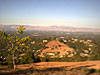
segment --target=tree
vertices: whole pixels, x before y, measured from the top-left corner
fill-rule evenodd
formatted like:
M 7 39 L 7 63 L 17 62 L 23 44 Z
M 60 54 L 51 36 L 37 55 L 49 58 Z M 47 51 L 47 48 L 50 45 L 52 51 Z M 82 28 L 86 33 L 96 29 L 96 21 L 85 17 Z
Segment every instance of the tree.
M 14 70 L 16 68 L 15 61 L 15 53 L 16 51 L 20 51 L 24 49 L 28 50 L 29 48 L 29 41 L 31 40 L 29 36 L 23 37 L 22 38 L 17 36 L 18 35 L 22 34 L 25 29 L 24 26 L 19 26 L 21 27 L 17 28 L 17 30 L 14 34 L 16 35 L 14 36 L 9 34 L 7 35 L 4 30 L 0 31 L 0 35 L 2 36 L 0 39 L 3 40 L 5 38 L 7 45 L 6 47 L 11 54 L 13 66 Z

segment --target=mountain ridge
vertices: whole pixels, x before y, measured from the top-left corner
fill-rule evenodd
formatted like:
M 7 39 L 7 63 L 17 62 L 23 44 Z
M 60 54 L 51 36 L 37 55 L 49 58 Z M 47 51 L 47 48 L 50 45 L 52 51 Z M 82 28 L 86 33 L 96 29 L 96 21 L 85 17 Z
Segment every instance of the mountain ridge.
M 36 26 L 22 25 L 25 26 L 26 30 L 30 31 L 34 30 L 39 31 L 59 31 L 72 32 L 100 32 L 100 28 L 92 28 L 80 27 L 76 27 L 62 26 L 54 26 L 56 25 L 52 26 Z M 0 25 L 0 30 L 17 30 L 15 29 L 21 25 Z

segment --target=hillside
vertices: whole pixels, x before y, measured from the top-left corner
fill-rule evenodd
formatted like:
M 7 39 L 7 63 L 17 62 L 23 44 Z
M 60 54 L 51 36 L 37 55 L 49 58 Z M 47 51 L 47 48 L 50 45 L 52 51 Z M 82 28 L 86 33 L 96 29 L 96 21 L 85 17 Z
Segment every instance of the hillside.
M 61 58 L 67 54 L 69 54 L 68 57 L 72 57 L 74 54 L 74 49 L 69 47 L 69 46 L 62 43 L 57 40 L 53 40 L 53 41 L 48 42 L 46 45 L 47 48 L 43 50 L 42 51 L 40 55 L 38 56 L 43 57 L 45 57 L 47 55 L 51 56 L 51 58 L 60 57 L 61 57 Z M 70 55 L 69 53 L 70 51 Z

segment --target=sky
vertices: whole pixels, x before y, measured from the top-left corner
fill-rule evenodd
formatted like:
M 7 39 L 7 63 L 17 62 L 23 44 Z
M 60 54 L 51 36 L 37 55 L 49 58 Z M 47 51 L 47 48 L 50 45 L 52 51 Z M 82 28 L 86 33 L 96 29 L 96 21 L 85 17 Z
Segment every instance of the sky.
M 68 26 L 72 27 L 70 26 L 77 27 L 87 27 L 96 28 L 100 27 L 100 0 L 0 0 L 0 24 L 5 25 L 33 25 L 37 26 L 35 25 L 42 26 L 51 26 L 55 25 L 60 26 Z

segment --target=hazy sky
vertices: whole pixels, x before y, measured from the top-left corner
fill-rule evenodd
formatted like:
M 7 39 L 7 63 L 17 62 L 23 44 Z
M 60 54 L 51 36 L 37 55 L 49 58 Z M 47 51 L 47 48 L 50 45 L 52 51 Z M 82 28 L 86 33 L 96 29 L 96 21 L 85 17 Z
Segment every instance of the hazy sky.
M 62 25 L 68 26 L 85 27 L 100 27 L 100 0 L 0 0 L 0 24 L 13 24 L 11 25 L 15 24 L 32 25 Z

